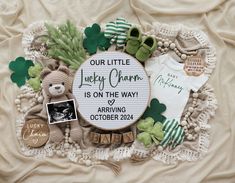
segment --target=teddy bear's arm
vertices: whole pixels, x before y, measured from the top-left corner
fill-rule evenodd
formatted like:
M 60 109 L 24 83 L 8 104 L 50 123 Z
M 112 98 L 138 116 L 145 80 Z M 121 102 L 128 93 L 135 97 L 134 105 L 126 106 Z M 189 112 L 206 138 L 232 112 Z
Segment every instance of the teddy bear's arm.
M 79 106 L 77 101 L 75 97 L 72 93 L 68 92 L 66 95 L 68 99 L 74 99 L 77 110 Z
M 40 116 L 44 118 L 47 118 L 47 103 L 51 102 L 50 101 L 49 97 L 48 97 L 44 91 L 43 89 L 42 94 L 43 92 L 43 99 L 44 97 L 43 101 L 43 105 L 42 103 L 43 107 L 43 108 L 41 112 L 40 111 Z

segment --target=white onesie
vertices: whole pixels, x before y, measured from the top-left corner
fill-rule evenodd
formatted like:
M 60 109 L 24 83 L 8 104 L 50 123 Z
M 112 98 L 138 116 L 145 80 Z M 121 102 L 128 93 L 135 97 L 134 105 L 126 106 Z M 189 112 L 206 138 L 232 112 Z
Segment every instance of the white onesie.
M 208 77 L 203 74 L 199 76 L 189 76 L 185 73 L 184 68 L 184 64 L 182 64 L 173 59 L 170 55 L 166 54 L 161 56 L 152 58 L 145 62 L 145 68 L 147 73 L 150 77 L 151 93 L 151 98 L 158 98 L 159 102 L 165 104 L 167 108 L 163 114 L 166 118 L 171 119 L 175 119 L 179 121 L 180 119 L 186 104 L 189 98 L 190 90 L 198 91 L 203 84 L 208 80 Z

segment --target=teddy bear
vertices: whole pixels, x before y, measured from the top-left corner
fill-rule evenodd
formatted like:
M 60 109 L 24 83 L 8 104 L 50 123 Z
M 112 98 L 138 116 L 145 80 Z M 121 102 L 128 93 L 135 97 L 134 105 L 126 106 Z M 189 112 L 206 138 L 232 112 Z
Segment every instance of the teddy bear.
M 46 108 L 47 103 L 51 103 L 73 99 L 75 100 L 76 107 L 77 107 L 77 103 L 75 98 L 71 92 L 70 90 L 71 88 L 71 83 L 69 75 L 70 75 L 69 69 L 65 66 L 61 66 L 56 70 L 52 71 L 48 68 L 45 68 L 41 73 L 42 86 L 43 90 L 43 95 L 44 97 L 42 109 L 39 115 L 37 115 L 41 117 L 46 116 L 45 113 L 47 113 Z M 51 142 L 59 143 L 60 142 L 64 139 L 64 135 L 63 130 L 64 128 L 65 130 L 66 122 L 61 122 L 63 123 L 48 124 L 50 131 L 50 138 L 49 138 Z M 74 141 L 79 142 L 82 138 L 82 130 L 78 120 L 71 120 L 73 121 L 69 121 L 71 130 L 70 133 L 70 138 Z

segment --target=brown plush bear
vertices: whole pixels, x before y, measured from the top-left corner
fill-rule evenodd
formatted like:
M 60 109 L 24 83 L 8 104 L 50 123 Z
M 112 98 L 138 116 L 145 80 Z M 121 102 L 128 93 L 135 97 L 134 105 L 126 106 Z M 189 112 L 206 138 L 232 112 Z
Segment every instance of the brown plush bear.
M 46 105 L 47 103 L 56 102 L 62 101 L 70 99 L 75 99 L 73 95 L 70 91 L 71 85 L 69 74 L 69 70 L 68 68 L 64 66 L 60 66 L 57 70 L 51 71 L 51 70 L 47 68 L 43 70 L 41 74 L 42 84 L 44 95 L 43 108 L 41 112 L 41 116 L 45 116 L 46 110 Z M 63 130 L 65 126 L 66 122 L 62 123 L 52 124 L 49 124 L 50 134 L 50 141 L 58 143 L 63 140 L 64 136 Z M 79 124 L 79 120 L 69 121 L 71 127 L 70 136 L 73 141 L 77 141 L 78 142 L 81 140 L 82 136 L 82 130 Z

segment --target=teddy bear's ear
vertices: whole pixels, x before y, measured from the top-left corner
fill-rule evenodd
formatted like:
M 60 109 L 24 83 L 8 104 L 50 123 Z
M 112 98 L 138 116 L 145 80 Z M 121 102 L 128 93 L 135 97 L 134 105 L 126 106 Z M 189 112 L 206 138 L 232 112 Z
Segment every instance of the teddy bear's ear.
M 69 75 L 69 69 L 65 66 L 61 66 L 57 69 L 60 71 L 68 75 Z
M 47 75 L 51 73 L 51 70 L 49 68 L 45 68 L 41 73 L 40 77 L 42 78 L 40 79 L 44 79 Z

